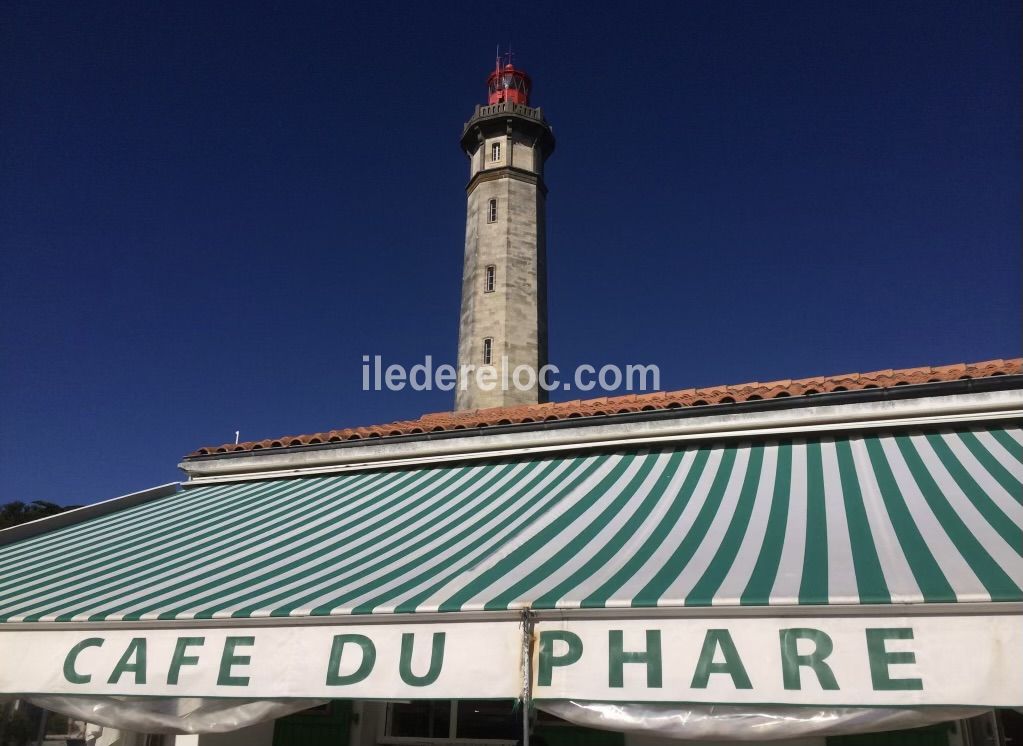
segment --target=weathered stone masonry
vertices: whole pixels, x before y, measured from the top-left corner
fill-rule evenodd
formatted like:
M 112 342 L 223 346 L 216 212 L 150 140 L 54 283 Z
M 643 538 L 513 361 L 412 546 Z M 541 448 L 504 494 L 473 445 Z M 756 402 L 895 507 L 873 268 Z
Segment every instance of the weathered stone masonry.
M 499 379 L 501 362 L 506 358 L 509 374 L 523 364 L 538 372 L 547 362 L 546 231 L 544 163 L 554 148 L 554 136 L 540 109 L 512 102 L 501 103 L 478 107 L 462 132 L 461 144 L 470 161 L 458 359 L 460 371 L 466 366 L 481 367 L 484 363 L 484 339 L 492 340 L 492 366 Z M 545 402 L 545 393 L 537 385 L 526 391 L 498 385 L 489 391 L 481 389 L 472 375 L 463 387 L 461 376 L 456 392 L 456 410 L 467 410 Z M 486 266 L 495 267 L 494 291 L 486 292 Z M 496 202 L 496 217 L 491 214 L 491 199 Z

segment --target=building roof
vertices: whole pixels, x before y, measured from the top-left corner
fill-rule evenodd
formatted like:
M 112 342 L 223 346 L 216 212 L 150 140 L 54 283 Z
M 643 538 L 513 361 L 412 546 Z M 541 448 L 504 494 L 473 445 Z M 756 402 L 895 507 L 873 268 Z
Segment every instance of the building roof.
M 418 419 L 397 421 L 385 424 L 339 429 L 317 433 L 202 447 L 188 454 L 187 458 L 275 449 L 469 429 L 493 426 L 552 421 L 574 418 L 666 410 L 867 389 L 881 389 L 908 385 L 1023 374 L 1023 357 L 931 367 L 922 367 L 836 375 L 688 389 L 485 409 L 425 414 Z

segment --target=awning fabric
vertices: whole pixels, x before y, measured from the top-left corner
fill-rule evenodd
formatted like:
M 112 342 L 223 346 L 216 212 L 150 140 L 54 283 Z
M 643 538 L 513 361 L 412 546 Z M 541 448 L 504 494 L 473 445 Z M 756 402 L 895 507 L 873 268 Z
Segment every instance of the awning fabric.
M 624 607 L 1023 601 L 1023 435 L 1016 425 L 924 432 L 841 436 L 760 443 L 718 444 L 388 470 L 201 487 L 0 548 L 0 622 L 200 619 L 375 614 L 398 612 Z
M 0 693 L 117 696 L 283 698 L 503 698 L 525 696 L 541 701 L 668 702 L 889 707 L 1023 705 L 1023 613 L 1023 432 L 1015 421 L 925 430 L 838 434 L 775 440 L 702 442 L 608 452 L 600 450 L 200 486 L 0 547 Z

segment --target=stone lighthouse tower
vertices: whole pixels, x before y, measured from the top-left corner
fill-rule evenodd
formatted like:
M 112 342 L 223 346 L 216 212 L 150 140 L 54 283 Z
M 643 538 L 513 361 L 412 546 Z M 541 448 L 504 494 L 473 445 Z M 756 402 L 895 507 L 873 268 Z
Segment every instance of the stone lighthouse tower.
M 471 119 L 465 124 L 460 143 L 470 162 L 470 177 L 467 187 L 467 212 L 458 359 L 459 373 L 455 407 L 461 410 L 545 402 L 547 393 L 540 388 L 535 377 L 547 362 L 546 237 L 544 163 L 556 145 L 553 133 L 540 108 L 529 106 L 531 77 L 511 64 L 499 64 L 488 79 L 489 98 L 486 106 L 477 105 Z

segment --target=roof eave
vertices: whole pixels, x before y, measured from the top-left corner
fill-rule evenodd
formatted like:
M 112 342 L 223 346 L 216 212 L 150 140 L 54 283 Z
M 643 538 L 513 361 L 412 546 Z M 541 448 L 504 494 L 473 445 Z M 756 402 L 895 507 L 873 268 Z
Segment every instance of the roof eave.
M 594 443 L 655 437 L 690 437 L 703 432 L 705 437 L 726 437 L 755 430 L 767 432 L 772 428 L 811 429 L 824 422 L 829 427 L 857 427 L 856 423 L 953 416 L 988 416 L 992 413 L 1018 410 L 1023 403 L 1023 374 L 876 389 L 870 389 L 767 400 L 564 419 L 555 421 L 498 425 L 359 440 L 189 457 L 178 465 L 192 479 L 287 472 L 287 476 L 333 468 L 347 468 L 447 460 L 483 453 L 493 456 L 554 448 L 591 447 Z

